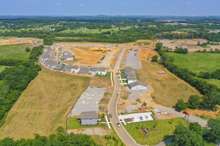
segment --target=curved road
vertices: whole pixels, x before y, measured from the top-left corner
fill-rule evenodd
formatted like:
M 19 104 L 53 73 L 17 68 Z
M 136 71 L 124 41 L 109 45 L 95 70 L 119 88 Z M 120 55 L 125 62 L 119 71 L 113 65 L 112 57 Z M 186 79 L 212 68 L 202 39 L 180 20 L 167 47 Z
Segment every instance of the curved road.
M 113 91 L 112 98 L 110 100 L 108 107 L 108 113 L 112 116 L 110 117 L 110 121 L 112 125 L 112 126 L 119 137 L 126 146 L 139 146 L 141 145 L 137 144 L 135 140 L 134 140 L 123 126 L 122 124 L 118 125 L 119 121 L 117 108 L 117 104 L 120 97 L 120 83 L 119 79 L 117 75 L 117 73 L 120 69 L 120 65 L 126 50 L 127 49 L 122 49 L 117 59 L 113 72 L 114 89 Z

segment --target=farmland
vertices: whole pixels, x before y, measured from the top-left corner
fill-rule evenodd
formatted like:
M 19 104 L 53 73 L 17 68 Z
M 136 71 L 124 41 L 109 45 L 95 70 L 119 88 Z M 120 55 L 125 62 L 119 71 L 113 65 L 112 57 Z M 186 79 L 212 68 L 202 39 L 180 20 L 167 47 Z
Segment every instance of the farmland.
M 195 73 L 197 76 L 202 72 L 213 72 L 219 69 L 220 69 L 220 65 L 219 62 L 220 58 L 220 54 L 218 53 L 195 53 L 183 54 L 171 53 L 164 53 L 172 60 L 173 64 L 180 68 L 186 69 L 191 72 Z M 203 79 L 206 81 L 211 84 L 215 85 L 218 87 L 220 87 L 220 81 L 216 79 Z
M 27 138 L 33 137 L 37 133 L 41 135 L 48 135 L 54 133 L 58 127 L 65 127 L 65 122 L 67 113 L 80 95 L 89 84 L 89 78 L 85 77 L 78 77 L 58 73 L 50 71 L 43 69 L 39 74 L 36 79 L 32 81 L 13 107 L 8 114 L 3 125 L 0 129 L 0 137 Z
M 0 61 L 8 60 L 21 61 L 26 61 L 28 59 L 30 50 L 28 53 L 26 50 L 26 48 L 29 46 L 23 45 L 3 45 L 5 46 L 0 46 Z
M 166 53 L 173 61 L 174 65 L 178 65 L 177 66 L 188 70 L 192 72 L 197 74 L 201 72 L 205 72 L 207 71 L 211 72 L 217 70 L 215 69 L 220 69 L 220 62 L 219 64 L 220 58 L 220 53 L 190 53 L 186 55 L 182 54 L 172 53 Z

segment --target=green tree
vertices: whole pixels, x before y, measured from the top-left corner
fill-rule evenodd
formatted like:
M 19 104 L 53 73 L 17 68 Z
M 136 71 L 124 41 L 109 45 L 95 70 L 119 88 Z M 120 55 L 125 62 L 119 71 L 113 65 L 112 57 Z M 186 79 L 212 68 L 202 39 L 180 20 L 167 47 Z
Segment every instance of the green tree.
M 213 119 L 209 120 L 208 125 L 209 128 L 206 133 L 205 136 L 206 139 L 211 142 L 219 142 L 220 140 L 220 118 L 216 118 L 218 119 Z
M 181 99 L 179 100 L 178 101 L 176 104 L 175 108 L 177 111 L 181 111 L 186 109 L 187 108 L 187 104 Z
M 194 131 L 189 129 L 190 128 L 188 128 L 184 126 L 180 125 L 176 127 L 171 145 L 172 146 L 204 146 L 204 142 L 202 137 L 203 136 Z
M 197 95 L 194 95 L 190 96 L 190 97 L 188 101 L 188 107 L 194 109 L 195 109 L 199 108 L 202 101 L 202 97 L 201 97 Z
M 155 50 L 159 51 L 163 48 L 163 44 L 161 43 L 156 43 L 156 45 Z

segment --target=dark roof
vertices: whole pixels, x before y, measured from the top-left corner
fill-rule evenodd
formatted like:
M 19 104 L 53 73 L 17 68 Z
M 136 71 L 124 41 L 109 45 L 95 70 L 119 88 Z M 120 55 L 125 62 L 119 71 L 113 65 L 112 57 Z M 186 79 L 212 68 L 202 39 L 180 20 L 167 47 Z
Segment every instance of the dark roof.
M 94 68 L 90 68 L 90 71 L 95 72 L 99 71 L 100 72 L 105 72 L 106 70 L 106 68 L 102 67 L 97 68 L 93 67 Z
M 126 67 L 124 70 L 126 77 L 128 80 L 136 80 L 137 79 L 135 70 L 129 67 Z
M 80 67 L 79 73 L 82 74 L 88 74 L 89 72 L 89 68 L 87 67 Z
M 145 84 L 138 81 L 136 82 L 131 83 L 128 85 L 130 89 L 131 88 L 139 85 L 141 86 L 145 86 L 146 88 L 146 85 Z
M 98 119 L 98 113 L 94 111 L 90 111 L 92 112 L 83 112 L 77 117 L 80 119 Z

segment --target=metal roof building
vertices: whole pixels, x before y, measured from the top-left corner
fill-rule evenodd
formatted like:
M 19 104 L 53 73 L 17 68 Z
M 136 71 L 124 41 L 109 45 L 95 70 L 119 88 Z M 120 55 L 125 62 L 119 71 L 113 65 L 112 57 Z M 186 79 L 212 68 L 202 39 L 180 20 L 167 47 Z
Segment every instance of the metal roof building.
M 81 125 L 96 125 L 98 122 L 98 116 L 97 112 L 93 111 L 89 112 L 82 112 L 78 117 L 80 121 Z

